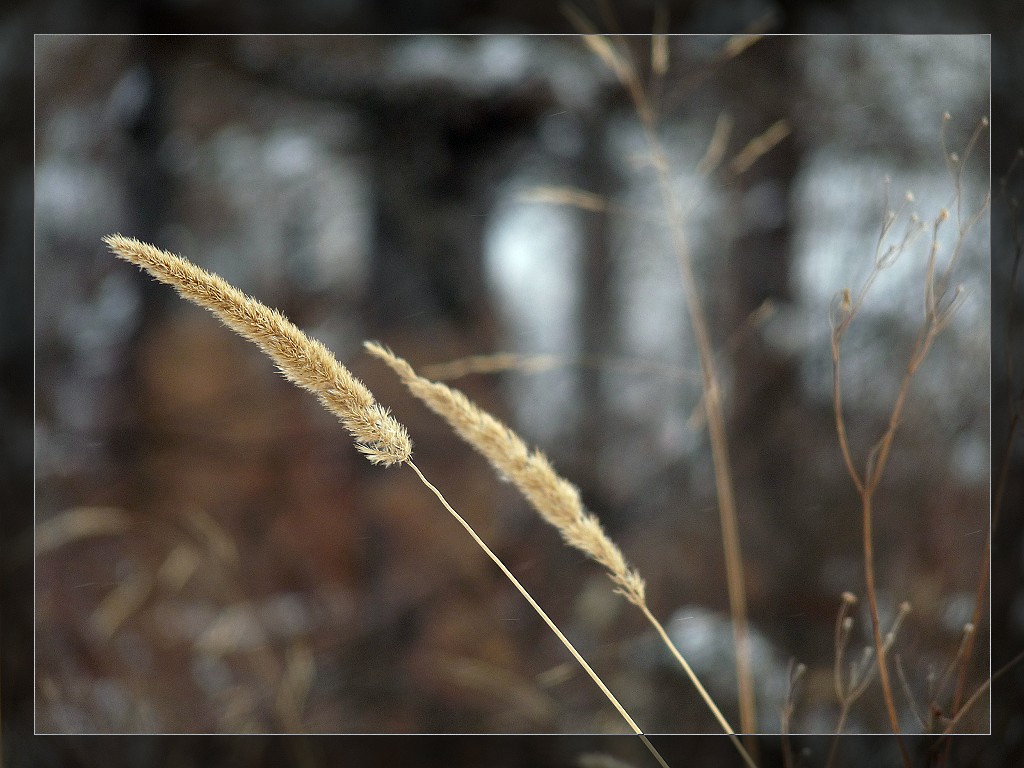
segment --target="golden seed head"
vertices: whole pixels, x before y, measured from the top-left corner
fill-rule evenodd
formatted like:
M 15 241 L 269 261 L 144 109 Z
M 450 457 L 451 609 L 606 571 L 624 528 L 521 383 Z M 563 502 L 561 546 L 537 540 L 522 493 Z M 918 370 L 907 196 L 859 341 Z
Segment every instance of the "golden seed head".
M 641 577 L 628 566 L 622 553 L 606 534 L 597 518 L 584 508 L 578 489 L 555 472 L 546 456 L 538 450 L 531 450 L 515 432 L 471 401 L 460 391 L 419 376 L 408 362 L 379 344 L 365 342 L 367 351 L 388 365 L 399 377 L 411 393 L 447 422 L 460 437 L 484 456 L 499 475 L 511 481 L 543 519 L 556 528 L 566 543 L 579 550 L 604 567 L 627 599 L 640 606 L 644 600 L 644 583 Z
M 207 309 L 238 334 L 253 342 L 272 358 L 281 372 L 293 383 L 316 394 L 325 407 L 336 415 L 354 438 L 358 448 L 372 463 L 387 465 L 404 462 L 411 457 L 412 443 L 404 427 L 376 402 L 371 392 L 339 362 L 322 343 L 308 336 L 281 314 L 242 292 L 217 275 L 202 269 L 185 259 L 146 243 L 117 234 L 104 237 L 103 241 L 115 255 L 146 270 L 155 278 L 175 288 L 181 296 Z

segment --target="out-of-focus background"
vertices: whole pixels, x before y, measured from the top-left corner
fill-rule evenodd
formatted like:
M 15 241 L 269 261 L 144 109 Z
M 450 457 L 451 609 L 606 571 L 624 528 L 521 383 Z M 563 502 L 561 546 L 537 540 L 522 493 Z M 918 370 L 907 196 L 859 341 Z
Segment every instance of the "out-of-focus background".
M 429 4 L 296 2 L 284 13 L 278 3 L 182 3 L 172 0 L 136 3 L 44 2 L 13 2 L 0 17 L 0 133 L 4 138 L 0 184 L 6 202 L 2 230 L 5 247 L 0 355 L 4 461 L 0 467 L 0 483 L 5 501 L 0 566 L 4 575 L 0 700 L 2 755 L 8 766 L 262 765 L 433 765 L 550 766 L 607 764 L 608 755 L 638 766 L 651 759 L 637 739 L 624 737 L 325 737 L 321 738 L 63 737 L 33 736 L 35 702 L 33 656 L 32 410 L 33 396 L 32 291 L 33 85 L 33 32 L 159 32 L 282 31 L 506 33 L 572 31 L 558 4 L 512 5 L 478 0 Z M 1011 166 L 1022 135 L 1020 35 L 1024 21 L 1013 2 L 933 3 L 927 13 L 898 2 L 848 4 L 822 0 L 811 2 L 680 3 L 669 1 L 668 28 L 671 32 L 730 33 L 758 30 L 804 33 L 992 33 L 992 175 L 997 196 L 992 207 L 992 476 L 1007 469 L 1003 510 L 993 543 L 992 664 L 1000 668 L 1019 651 L 1024 633 L 1020 617 L 1021 549 L 1021 444 L 1019 430 L 1011 431 L 1014 402 L 1019 404 L 1020 312 L 1011 312 L 1010 301 L 1022 302 L 1021 281 L 1011 282 L 1019 255 L 1020 212 L 1006 204 L 1021 191 L 1021 167 L 1016 165 L 1000 198 L 1000 180 Z M 952 741 L 949 765 L 1009 766 L 1021 761 L 1024 687 L 1019 666 L 993 681 L 992 736 L 960 737 Z M 670 764 L 721 765 L 737 759 L 729 741 L 719 736 L 654 737 Z M 899 756 L 891 736 L 843 738 L 838 746 L 835 765 L 899 765 Z M 626 32 L 648 34 L 655 23 L 655 3 L 613 4 L 616 26 Z M 799 737 L 792 744 L 802 765 L 824 765 L 830 740 Z M 759 740 L 762 765 L 782 765 L 781 740 L 765 736 Z M 583 2 L 580 6 L 605 29 L 608 19 L 597 3 Z M 909 738 L 908 746 L 923 761 L 933 739 Z M 301 410 L 316 414 L 314 404 L 300 397 Z M 1017 356 L 1016 383 L 1007 362 Z M 327 431 L 337 436 L 337 425 L 325 423 Z M 209 254 L 187 252 L 199 262 Z M 375 368 L 361 357 L 362 371 Z
M 452 382 L 548 453 L 647 580 L 651 604 L 731 720 L 738 719 L 725 573 L 694 337 L 640 123 L 615 76 L 575 37 L 187 37 L 53 36 L 36 38 L 36 725 L 41 732 L 625 733 L 629 730 L 524 601 L 409 472 L 371 467 L 314 399 L 286 383 L 254 347 L 105 251 L 99 237 L 116 230 L 183 254 L 281 311 L 332 349 L 412 431 L 418 464 L 515 572 L 649 732 L 717 732 L 716 724 L 653 634 L 596 567 L 571 550 L 470 450 L 360 350 L 363 339 L 380 339 L 429 375 L 451 375 L 434 364 L 501 352 L 523 356 L 511 370 L 461 375 Z M 831 732 L 839 712 L 833 688 L 834 626 L 842 591 L 860 595 L 848 657 L 856 660 L 869 639 L 857 498 L 840 456 L 833 417 L 829 314 L 838 293 L 869 278 L 886 206 L 902 217 L 882 244 L 899 241 L 914 211 L 928 226 L 872 288 L 844 346 L 845 415 L 859 464 L 885 426 L 920 323 L 932 219 L 947 205 L 953 216 L 940 230 L 940 264 L 988 190 L 988 132 L 963 156 L 978 121 L 988 114 L 989 43 L 984 36 L 767 38 L 739 52 L 724 36 L 670 38 L 667 73 L 652 75 L 650 37 L 622 40 L 653 95 L 721 370 L 745 567 L 761 730 L 778 732 L 791 660 L 808 665 L 790 727 L 795 732 Z M 913 605 L 894 646 L 907 682 L 898 692 L 906 731 L 919 732 L 929 704 L 970 620 L 989 509 L 989 263 L 987 211 L 962 243 L 955 277 L 967 297 L 913 382 L 889 469 L 876 499 L 879 600 L 886 625 L 902 600 Z M 859 734 L 888 728 L 877 684 L 853 706 L 844 730 Z M 984 629 L 967 676 L 973 689 L 989 672 Z M 987 705 L 967 716 L 960 730 L 987 731 Z

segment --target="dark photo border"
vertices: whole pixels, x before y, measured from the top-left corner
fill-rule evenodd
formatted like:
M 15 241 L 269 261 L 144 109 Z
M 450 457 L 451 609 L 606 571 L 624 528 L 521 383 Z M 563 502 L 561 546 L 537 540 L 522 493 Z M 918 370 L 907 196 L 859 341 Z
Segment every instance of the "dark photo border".
M 432 767 L 576 766 L 583 754 L 606 753 L 638 767 L 652 760 L 640 742 L 631 736 L 33 736 L 32 620 L 33 376 L 33 35 L 37 33 L 289 32 L 348 33 L 574 33 L 556 3 L 531 4 L 531 8 L 489 0 L 425 4 L 395 1 L 289 4 L 235 0 L 219 5 L 153 0 L 142 2 L 19 2 L 0 25 L 0 75 L 4 105 L 0 112 L 3 258 L 0 349 L 3 469 L 0 478 L 3 500 L 0 683 L 0 732 L 3 768 L 62 766 L 372 766 Z M 670 33 L 740 33 L 753 27 L 776 33 L 987 33 L 992 35 L 991 147 L 994 191 L 1024 139 L 1020 35 L 1024 27 L 1015 3 L 989 0 L 961 13 L 957 4 L 941 5 L 942 18 L 900 4 L 875 2 L 853 9 L 842 2 L 751 1 L 730 9 L 713 2 L 672 3 Z M 1021 570 L 1024 559 L 1024 475 L 1019 449 L 1008 468 L 1002 519 L 994 539 L 991 628 L 993 669 L 998 669 L 1024 648 L 1020 618 Z M 992 735 L 955 737 L 948 766 L 1024 766 L 1024 664 L 1012 668 L 992 684 Z M 1006 321 L 1012 246 L 1005 208 L 997 197 L 992 207 L 993 485 L 1005 452 L 1009 389 L 1006 371 Z M 739 765 L 739 760 L 725 736 L 655 736 L 651 738 L 670 766 Z M 901 762 L 893 737 L 845 736 L 837 765 L 896 766 Z M 636 3 L 622 9 L 618 20 L 624 32 L 649 33 L 654 3 Z M 761 738 L 761 765 L 783 765 L 780 737 Z M 810 749 L 814 766 L 828 750 L 827 737 L 795 737 L 795 750 Z M 938 765 L 939 753 L 929 753 L 926 739 L 909 738 L 915 766 Z M 1020 306 L 1022 289 L 1014 285 Z

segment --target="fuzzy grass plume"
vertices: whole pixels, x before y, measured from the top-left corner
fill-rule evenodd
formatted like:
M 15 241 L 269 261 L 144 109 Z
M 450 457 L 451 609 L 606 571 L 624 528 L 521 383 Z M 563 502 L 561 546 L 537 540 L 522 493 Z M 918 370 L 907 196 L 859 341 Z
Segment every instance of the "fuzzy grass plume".
M 409 363 L 379 344 L 366 341 L 365 348 L 393 369 L 414 396 L 447 421 L 456 433 L 483 455 L 497 472 L 508 479 L 518 488 L 541 517 L 557 529 L 565 541 L 604 567 L 613 581 L 629 601 L 638 606 L 645 602 L 645 583 L 637 572 L 628 566 L 621 551 L 607 535 L 596 517 L 584 508 L 577 488 L 555 472 L 546 456 L 540 450 L 530 450 L 519 436 L 496 418 L 479 408 L 461 392 L 417 375 Z
M 279 312 L 268 307 L 234 287 L 217 275 L 201 269 L 186 259 L 135 239 L 116 234 L 102 239 L 115 255 L 144 269 L 157 279 L 175 288 L 181 296 L 209 310 L 231 329 L 256 344 L 274 360 L 282 374 L 289 380 L 317 395 L 326 408 L 337 416 L 355 440 L 357 448 L 373 463 L 388 466 L 409 461 L 412 451 L 412 442 L 404 426 L 394 419 L 387 409 L 378 404 L 366 386 L 338 361 L 322 343 L 306 335 Z

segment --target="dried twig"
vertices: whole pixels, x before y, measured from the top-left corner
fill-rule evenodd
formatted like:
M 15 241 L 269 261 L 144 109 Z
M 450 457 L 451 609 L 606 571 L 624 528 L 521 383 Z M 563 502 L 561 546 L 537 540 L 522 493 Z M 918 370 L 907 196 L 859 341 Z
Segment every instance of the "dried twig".
M 965 296 L 959 286 L 950 297 L 949 288 L 967 234 L 979 220 L 988 203 L 987 197 L 977 212 L 965 219 L 960 214 L 962 192 L 960 177 L 956 174 L 957 237 L 950 256 L 944 266 L 938 264 L 940 230 L 950 216 L 944 207 L 933 221 L 924 285 L 924 316 L 893 403 L 886 428 L 868 452 L 862 468 L 858 468 L 850 447 L 843 411 L 840 369 L 842 340 L 863 303 L 869 289 L 880 272 L 896 261 L 923 226 L 916 216 L 910 216 L 904 236 L 883 250 L 889 233 L 904 209 L 893 211 L 886 205 L 872 269 L 855 300 L 851 300 L 850 291 L 843 289 L 833 306 L 831 344 L 833 363 L 833 400 L 836 429 L 846 469 L 857 491 L 861 506 L 863 549 L 866 587 L 879 673 L 887 714 L 906 768 L 910 767 L 910 757 L 902 738 L 886 657 L 887 645 L 881 631 L 877 598 L 873 531 L 875 494 L 884 474 L 914 376 L 925 360 L 936 338 L 949 323 Z M 913 196 L 908 194 L 903 205 L 913 202 Z M 979 128 L 987 127 L 987 120 L 983 120 Z
M 703 303 L 694 272 L 692 260 L 684 230 L 682 211 L 674 189 L 667 156 L 658 133 L 655 110 L 637 72 L 624 57 L 616 53 L 605 38 L 593 34 L 584 36 L 583 41 L 612 71 L 628 94 L 642 126 L 659 187 L 698 351 L 702 373 L 703 402 L 711 447 L 723 542 L 727 585 L 735 646 L 741 728 L 746 733 L 757 733 L 756 703 L 751 658 L 746 591 L 720 381 L 710 339 Z M 573 20 L 582 31 L 592 31 L 594 27 L 576 13 Z M 754 40 L 737 41 L 737 51 L 727 51 L 727 58 L 737 54 Z M 757 745 L 751 740 L 751 750 Z

